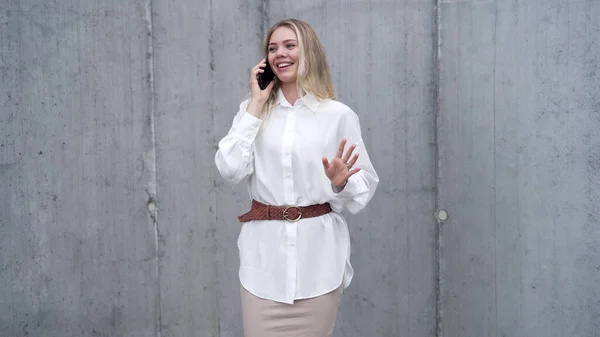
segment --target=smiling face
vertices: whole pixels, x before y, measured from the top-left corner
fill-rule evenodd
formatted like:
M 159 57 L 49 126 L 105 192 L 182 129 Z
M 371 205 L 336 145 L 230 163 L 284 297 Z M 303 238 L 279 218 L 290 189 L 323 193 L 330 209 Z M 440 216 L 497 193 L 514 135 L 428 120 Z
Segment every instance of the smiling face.
M 296 34 L 292 29 L 283 26 L 276 29 L 271 36 L 268 45 L 268 60 L 270 65 L 278 79 L 283 83 L 295 83 L 297 79 L 298 71 L 299 46 Z

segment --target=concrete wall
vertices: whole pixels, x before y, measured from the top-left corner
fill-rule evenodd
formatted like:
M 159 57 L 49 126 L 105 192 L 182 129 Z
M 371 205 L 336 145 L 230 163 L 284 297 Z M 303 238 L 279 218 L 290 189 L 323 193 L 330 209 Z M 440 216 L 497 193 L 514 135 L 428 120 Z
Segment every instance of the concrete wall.
M 156 336 L 160 314 L 159 303 L 155 225 L 147 211 L 148 193 L 153 193 L 151 107 L 153 94 L 148 81 L 148 33 L 144 7 L 132 2 L 70 2 L 1 1 L 0 9 L 0 336 Z
M 260 46 L 266 29 L 277 20 L 291 16 L 310 21 L 325 45 L 339 97 L 360 115 L 366 141 L 383 184 L 365 212 L 349 218 L 356 278 L 344 295 L 334 336 L 598 336 L 599 289 L 600 109 L 599 51 L 600 5 L 595 0 L 550 2 L 496 1 L 323 1 L 110 1 L 46 2 L 6 0 L 0 2 L 0 304 L 0 336 L 242 336 L 237 277 L 237 215 L 249 206 L 245 188 L 225 184 L 212 164 L 216 143 L 227 132 L 238 105 L 247 92 L 248 71 L 260 58 Z M 449 220 L 435 224 L 435 208 L 448 210 Z
M 443 336 L 600 336 L 600 104 L 600 1 L 562 1 L 443 1 L 440 8 L 440 68 L 438 137 L 439 149 L 439 206 L 448 210 L 449 220 L 443 223 L 441 233 L 441 311 Z

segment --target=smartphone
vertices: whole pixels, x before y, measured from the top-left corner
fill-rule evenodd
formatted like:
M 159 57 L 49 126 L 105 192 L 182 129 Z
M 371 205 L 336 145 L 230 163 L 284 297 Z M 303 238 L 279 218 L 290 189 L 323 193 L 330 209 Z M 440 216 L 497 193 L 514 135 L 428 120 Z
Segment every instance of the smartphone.
M 268 61 L 267 60 L 267 64 L 265 68 L 263 73 L 258 73 L 257 76 L 258 83 L 261 90 L 264 90 L 274 78 L 275 76 L 270 65 Z

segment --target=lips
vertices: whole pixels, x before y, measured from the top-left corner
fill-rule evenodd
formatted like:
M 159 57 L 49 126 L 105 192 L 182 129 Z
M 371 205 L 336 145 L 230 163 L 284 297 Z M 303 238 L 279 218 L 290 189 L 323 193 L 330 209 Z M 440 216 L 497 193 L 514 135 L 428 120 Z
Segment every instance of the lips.
M 277 68 L 281 70 L 285 69 L 293 65 L 293 63 L 289 62 L 282 62 L 277 64 Z

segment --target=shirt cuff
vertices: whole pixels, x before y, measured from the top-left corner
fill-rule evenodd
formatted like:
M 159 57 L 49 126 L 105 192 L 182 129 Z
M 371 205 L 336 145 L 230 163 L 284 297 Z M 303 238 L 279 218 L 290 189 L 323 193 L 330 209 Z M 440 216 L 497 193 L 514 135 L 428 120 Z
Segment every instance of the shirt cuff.
M 247 143 L 253 143 L 256 136 L 262 124 L 262 120 L 253 116 L 249 113 L 245 112 L 239 122 L 235 129 L 235 133 L 240 140 Z
M 332 184 L 332 188 L 334 195 L 343 198 L 351 198 L 360 193 L 367 187 L 361 185 L 361 180 L 354 176 L 351 176 L 348 180 L 346 184 L 341 191 L 337 187 Z

